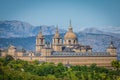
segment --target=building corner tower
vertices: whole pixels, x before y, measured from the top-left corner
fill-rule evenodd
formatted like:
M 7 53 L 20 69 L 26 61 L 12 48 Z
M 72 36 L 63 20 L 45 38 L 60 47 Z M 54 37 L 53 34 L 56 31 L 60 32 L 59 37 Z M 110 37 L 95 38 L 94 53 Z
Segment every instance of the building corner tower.
M 40 53 L 42 48 L 45 46 L 45 39 L 41 31 L 37 36 L 36 39 L 36 52 L 39 53 Z
M 111 53 L 110 54 L 110 55 L 115 56 L 117 56 L 117 50 L 112 41 L 111 42 L 108 48 L 107 47 L 107 52 Z
M 58 29 L 58 25 L 56 28 L 56 31 L 52 40 L 52 47 L 54 51 L 62 51 L 62 39 L 60 35 Z

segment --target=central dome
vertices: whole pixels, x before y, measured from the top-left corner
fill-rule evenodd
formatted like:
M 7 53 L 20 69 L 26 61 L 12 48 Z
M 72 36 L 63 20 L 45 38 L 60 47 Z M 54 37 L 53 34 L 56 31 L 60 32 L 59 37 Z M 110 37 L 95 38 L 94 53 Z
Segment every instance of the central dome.
M 73 32 L 71 24 L 71 20 L 70 19 L 70 23 L 68 32 L 65 34 L 64 39 L 77 39 L 77 37 L 75 33 Z
M 66 34 L 65 33 L 64 39 L 76 39 L 77 38 L 76 34 L 72 31 L 69 30 Z

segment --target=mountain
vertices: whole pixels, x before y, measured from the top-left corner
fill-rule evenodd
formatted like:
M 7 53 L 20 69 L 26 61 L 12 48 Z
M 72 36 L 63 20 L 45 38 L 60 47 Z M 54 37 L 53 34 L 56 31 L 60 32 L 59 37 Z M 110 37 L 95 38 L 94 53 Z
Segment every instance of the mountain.
M 26 50 L 30 50 L 34 51 L 35 49 L 35 45 L 36 37 L 35 36 L 33 37 L 28 37 L 24 38 L 26 37 L 19 38 L 21 37 L 15 38 L 0 38 L 0 48 L 5 48 L 6 49 L 10 44 L 16 46 L 18 49 L 20 47 L 26 49 Z
M 0 38 L 4 38 L 17 37 L 29 37 L 36 36 L 42 29 L 43 34 L 46 35 L 51 35 L 55 33 L 56 28 L 53 26 L 48 26 L 44 25 L 40 26 L 34 26 L 28 23 L 20 21 L 15 20 L 9 21 L 5 20 L 7 21 L 0 21 Z M 67 31 L 63 29 L 59 29 L 60 34 L 61 33 L 65 33 Z
M 105 32 L 116 33 L 116 34 L 120 34 L 120 27 L 117 27 L 109 26 L 107 27 L 100 27 L 99 29 Z
M 40 25 L 42 26 L 36 26 L 32 31 L 36 36 L 41 30 L 43 34 L 46 35 L 53 35 L 55 33 L 56 29 L 56 27 L 52 25 L 53 26 Z M 65 33 L 66 31 L 67 30 L 61 29 L 59 29 L 59 33 Z
M 14 20 L 12 21 L 0 21 L 0 37 L 6 38 L 13 37 L 23 37 L 34 36 L 33 32 L 32 34 L 32 29 L 34 29 L 34 26 L 33 26 L 28 23 Z
M 85 28 L 79 32 L 86 33 L 94 33 L 97 34 L 95 33 L 100 34 L 104 32 L 102 31 L 101 31 L 95 28 Z
M 88 33 L 92 34 L 90 33 L 95 34 L 102 34 L 109 35 L 113 36 L 117 38 L 120 38 L 120 33 L 117 31 L 120 29 L 119 27 L 116 27 L 115 27 L 113 31 L 113 27 L 108 27 L 108 29 L 104 27 L 105 28 L 102 27 L 100 28 L 85 28 L 79 31 L 78 33 L 84 33 L 82 34 L 87 33 Z M 116 29 L 118 28 L 118 30 Z
M 89 28 L 84 27 L 80 28 L 79 32 L 92 33 L 111 33 L 120 34 L 120 27 L 117 27 L 109 26 L 107 27 L 87 27 Z

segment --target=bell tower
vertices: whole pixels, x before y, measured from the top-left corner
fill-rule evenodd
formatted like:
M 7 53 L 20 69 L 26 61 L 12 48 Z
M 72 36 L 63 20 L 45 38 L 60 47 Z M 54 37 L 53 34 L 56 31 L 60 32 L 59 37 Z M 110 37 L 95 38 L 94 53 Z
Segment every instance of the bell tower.
M 110 55 L 115 56 L 117 55 L 117 50 L 112 41 L 111 42 L 108 48 L 107 47 L 107 52 L 111 53 L 110 54 Z
M 12 45 L 11 44 L 8 48 L 8 55 L 15 56 L 17 55 L 15 55 L 16 51 L 16 48 Z
M 36 52 L 40 53 L 42 48 L 45 46 L 45 39 L 41 31 L 40 32 L 37 36 L 36 39 Z
M 58 29 L 58 25 L 56 28 L 56 32 L 52 40 L 52 47 L 54 51 L 62 51 L 62 39 L 60 35 Z

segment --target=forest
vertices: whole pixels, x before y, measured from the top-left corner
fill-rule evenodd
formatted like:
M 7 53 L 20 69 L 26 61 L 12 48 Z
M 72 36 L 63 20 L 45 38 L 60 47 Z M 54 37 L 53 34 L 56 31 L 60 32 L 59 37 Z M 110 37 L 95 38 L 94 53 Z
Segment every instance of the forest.
M 30 62 L 18 59 L 16 61 L 12 56 L 8 55 L 7 56 L 3 58 L 1 56 L 0 61 L 0 80 L 120 80 L 120 61 L 116 60 L 117 61 L 112 61 L 111 64 L 113 68 L 111 69 L 110 69 L 103 67 L 99 67 L 95 64 L 91 64 L 90 66 L 83 65 L 85 66 L 78 65 L 74 66 L 69 64 L 70 65 L 64 65 L 61 63 L 56 64 L 52 63 L 44 62 L 40 62 L 36 60 Z

